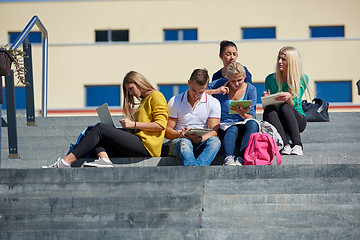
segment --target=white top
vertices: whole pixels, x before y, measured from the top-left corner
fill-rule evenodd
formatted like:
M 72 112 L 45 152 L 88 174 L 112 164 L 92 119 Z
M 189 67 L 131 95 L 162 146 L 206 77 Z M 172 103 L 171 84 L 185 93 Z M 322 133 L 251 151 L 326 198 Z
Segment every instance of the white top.
M 213 97 L 209 95 L 204 92 L 193 110 L 192 106 L 191 106 L 187 99 L 188 90 L 185 92 L 177 95 L 171 98 L 168 103 L 169 118 L 177 119 L 176 121 L 175 130 L 180 131 L 184 127 L 200 129 L 204 129 L 208 128 L 208 118 L 221 118 L 221 107 L 219 101 Z

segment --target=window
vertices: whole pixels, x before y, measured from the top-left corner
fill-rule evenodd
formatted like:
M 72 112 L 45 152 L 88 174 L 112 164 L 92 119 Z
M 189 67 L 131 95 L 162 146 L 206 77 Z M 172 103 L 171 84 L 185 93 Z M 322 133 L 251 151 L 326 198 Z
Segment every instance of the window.
M 167 41 L 184 41 L 197 40 L 197 29 L 167 29 L 169 30 L 164 30 L 164 40 Z
M 103 86 L 97 85 L 93 85 L 91 86 L 85 86 L 86 94 L 86 106 L 91 107 L 89 106 L 94 106 L 96 107 L 101 105 L 107 102 L 109 106 L 120 106 L 120 85 L 101 85 Z
M 329 102 L 352 102 L 352 82 L 350 81 L 328 81 L 322 82 L 324 81 L 320 81 L 315 83 L 316 87 L 316 95 L 317 97 Z
M 128 42 L 129 40 L 129 30 L 96 30 L 95 33 L 95 41 L 98 42 Z
M 188 85 L 186 84 L 179 84 L 175 85 L 159 85 L 159 90 L 165 97 L 168 102 L 171 98 L 172 97 L 180 93 L 184 92 L 188 89 Z
M 310 27 L 310 35 L 312 38 L 323 37 L 344 37 L 344 26 L 321 26 L 319 27 Z
M 29 43 L 41 43 L 42 37 L 41 32 L 30 32 L 28 35 Z M 8 33 L 9 37 L 9 43 L 12 44 L 13 44 L 21 33 L 22 32 L 10 32 Z
M 260 27 L 258 28 L 242 28 L 242 39 L 275 39 L 276 37 L 276 28 L 274 27 L 264 27 L 260 28 Z
M 25 109 L 26 109 L 26 102 L 25 91 L 25 87 L 16 87 L 14 88 L 15 94 L 15 102 L 16 110 Z M 4 110 L 5 108 L 6 110 L 6 96 L 5 87 L 3 87 L 3 98 L 4 102 L 2 105 Z
M 261 99 L 262 95 L 265 90 L 265 83 L 254 83 L 252 84 L 256 87 L 257 95 L 257 104 L 262 104 Z

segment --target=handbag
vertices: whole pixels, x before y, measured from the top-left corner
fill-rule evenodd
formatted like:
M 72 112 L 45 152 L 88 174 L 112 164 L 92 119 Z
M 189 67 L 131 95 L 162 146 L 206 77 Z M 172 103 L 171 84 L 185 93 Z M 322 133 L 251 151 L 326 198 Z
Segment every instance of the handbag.
M 311 103 L 310 103 L 305 100 L 302 101 L 302 107 L 305 114 L 308 122 L 329 122 L 330 120 L 328 113 L 328 111 L 329 103 L 323 100 L 318 98 L 314 98 Z

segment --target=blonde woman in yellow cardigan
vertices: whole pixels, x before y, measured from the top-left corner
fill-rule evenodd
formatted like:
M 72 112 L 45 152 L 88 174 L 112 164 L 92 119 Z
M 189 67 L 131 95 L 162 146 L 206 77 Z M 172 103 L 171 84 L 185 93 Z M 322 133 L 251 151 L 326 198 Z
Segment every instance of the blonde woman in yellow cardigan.
M 137 72 L 131 71 L 125 77 L 123 82 L 124 102 L 124 111 L 126 118 L 121 119 L 120 122 L 124 128 L 131 128 L 136 129 L 134 133 L 122 130 L 103 123 L 96 124 L 80 143 L 65 158 L 60 158 L 53 164 L 45 168 L 69 168 L 78 159 L 91 152 L 96 154 L 99 158 L 92 162 L 84 163 L 84 166 L 93 167 L 112 167 L 112 163 L 109 158 L 109 155 L 116 157 L 160 157 L 161 150 L 168 118 L 167 107 L 167 102 L 163 95 L 158 91 L 148 82 L 144 76 Z M 134 113 L 134 109 L 136 105 L 135 98 L 139 100 L 140 104 Z

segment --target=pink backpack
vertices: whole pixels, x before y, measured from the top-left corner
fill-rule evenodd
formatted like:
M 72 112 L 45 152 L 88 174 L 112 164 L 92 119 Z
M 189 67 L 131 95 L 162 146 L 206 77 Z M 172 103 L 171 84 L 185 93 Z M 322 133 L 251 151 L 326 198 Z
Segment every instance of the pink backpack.
M 244 165 L 270 165 L 273 163 L 276 153 L 277 165 L 280 165 L 282 160 L 278 147 L 275 141 L 271 136 L 266 133 L 256 132 L 258 133 L 251 133 L 249 141 L 247 147 L 244 154 Z

